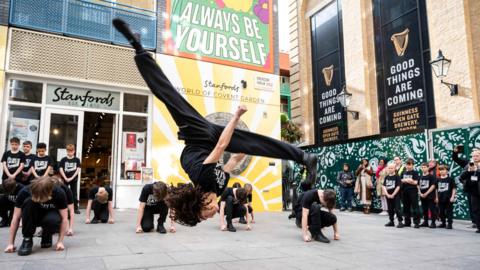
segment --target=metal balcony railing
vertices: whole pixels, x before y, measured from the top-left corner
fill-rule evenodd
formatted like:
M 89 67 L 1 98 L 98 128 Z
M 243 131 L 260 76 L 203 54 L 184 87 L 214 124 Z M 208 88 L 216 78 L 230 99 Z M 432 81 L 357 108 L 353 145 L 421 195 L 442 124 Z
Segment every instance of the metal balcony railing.
M 141 33 L 141 40 L 145 48 L 153 49 L 156 48 L 156 30 L 157 18 L 155 12 L 109 1 L 95 0 L 11 0 L 10 19 L 11 25 L 20 27 L 64 34 L 70 36 L 109 42 L 116 44 L 128 44 L 127 40 L 119 33 L 115 30 L 111 22 L 113 18 L 117 17 L 122 18 L 130 24 L 135 31 Z

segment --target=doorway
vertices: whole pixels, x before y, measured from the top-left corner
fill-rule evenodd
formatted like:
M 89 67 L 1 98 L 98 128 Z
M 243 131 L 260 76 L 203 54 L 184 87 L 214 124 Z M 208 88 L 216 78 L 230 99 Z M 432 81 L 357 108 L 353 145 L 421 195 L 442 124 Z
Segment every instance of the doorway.
M 84 115 L 82 154 L 82 171 L 80 183 L 80 190 L 79 194 L 80 200 L 80 207 L 84 208 L 88 199 L 88 193 L 91 188 L 97 186 L 108 186 L 113 187 L 112 182 L 113 177 L 112 168 L 113 164 L 112 157 L 112 149 L 114 136 L 115 120 L 115 114 L 89 112 L 85 112 Z

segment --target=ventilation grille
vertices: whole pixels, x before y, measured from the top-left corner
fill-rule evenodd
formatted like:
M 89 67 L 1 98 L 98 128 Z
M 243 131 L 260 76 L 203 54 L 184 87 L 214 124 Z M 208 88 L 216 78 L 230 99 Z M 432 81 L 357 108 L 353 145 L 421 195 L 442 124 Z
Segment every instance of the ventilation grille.
M 133 59 L 134 54 L 133 50 L 63 37 L 47 34 L 16 29 L 11 29 L 11 36 L 10 57 L 8 65 L 8 70 L 12 72 L 24 72 L 44 75 L 86 80 L 112 85 L 130 85 L 136 87 L 144 87 L 146 86 L 137 69 Z

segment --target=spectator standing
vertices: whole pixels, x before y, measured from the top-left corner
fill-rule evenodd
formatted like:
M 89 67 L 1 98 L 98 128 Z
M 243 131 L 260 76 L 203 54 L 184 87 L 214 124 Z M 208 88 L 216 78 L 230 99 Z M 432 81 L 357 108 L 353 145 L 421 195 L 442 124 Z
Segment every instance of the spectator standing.
M 367 159 L 363 159 L 356 172 L 357 180 L 355 184 L 355 193 L 359 195 L 362 204 L 364 209 L 364 214 L 370 214 L 370 208 L 372 200 L 372 192 L 373 186 L 372 179 L 373 171 Z
M 387 210 L 388 212 L 388 208 L 386 195 L 383 190 L 383 185 L 385 178 L 388 174 L 386 163 L 387 163 L 385 159 L 380 159 L 378 165 L 375 175 L 376 177 L 376 193 L 379 198 L 380 198 L 382 209 L 382 213 L 381 211 L 380 215 L 388 215 Z
M 343 171 L 339 172 L 337 178 L 337 182 L 339 186 L 340 192 L 340 211 L 345 211 L 347 208 L 351 213 L 352 209 L 353 189 L 355 181 L 355 178 L 353 173 L 350 169 L 349 163 L 343 163 Z

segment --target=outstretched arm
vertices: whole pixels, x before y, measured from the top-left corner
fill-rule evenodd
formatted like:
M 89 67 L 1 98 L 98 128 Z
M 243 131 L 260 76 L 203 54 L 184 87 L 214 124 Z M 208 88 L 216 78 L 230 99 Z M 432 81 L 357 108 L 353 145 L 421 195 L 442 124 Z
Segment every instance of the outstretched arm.
M 215 147 L 208 157 L 204 160 L 203 164 L 217 163 L 222 155 L 229 144 L 234 131 L 241 117 L 247 110 L 246 106 L 242 105 L 238 107 L 234 117 L 233 117 L 229 122 L 222 132 L 218 141 Z

